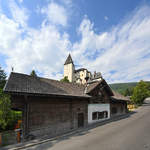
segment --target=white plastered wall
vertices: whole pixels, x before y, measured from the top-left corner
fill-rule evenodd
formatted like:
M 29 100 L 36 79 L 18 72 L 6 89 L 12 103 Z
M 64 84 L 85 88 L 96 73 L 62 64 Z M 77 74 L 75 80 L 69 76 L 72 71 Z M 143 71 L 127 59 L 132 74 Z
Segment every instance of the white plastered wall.
M 85 78 L 87 75 L 87 70 L 83 70 L 79 72 L 80 76 L 81 81 L 82 79 L 82 84 L 85 84 L 86 82 Z
M 110 104 L 88 104 L 88 124 L 89 124 L 102 121 L 110 118 Z M 103 119 L 97 120 L 92 120 L 92 113 L 95 112 L 102 112 L 103 111 L 107 111 L 108 113 L 108 117 Z
M 74 73 L 73 75 L 74 71 L 74 67 L 72 63 L 65 65 L 64 66 L 64 77 L 67 76 L 69 81 L 72 82 L 74 81 Z

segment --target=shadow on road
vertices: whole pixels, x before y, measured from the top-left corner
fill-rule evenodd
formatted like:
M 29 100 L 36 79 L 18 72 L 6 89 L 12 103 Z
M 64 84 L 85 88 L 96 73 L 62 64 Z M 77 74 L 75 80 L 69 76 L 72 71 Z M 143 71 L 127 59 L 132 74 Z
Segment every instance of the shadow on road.
M 137 112 L 133 111 L 131 112 L 130 112 L 125 115 L 115 117 L 109 120 L 104 121 L 99 123 L 97 123 L 93 125 L 88 126 L 87 128 L 83 128 L 78 130 L 74 133 L 73 134 L 62 137 L 55 140 L 46 142 L 42 144 L 41 144 L 31 147 L 25 149 L 29 150 L 33 150 L 34 149 L 39 150 L 43 149 L 41 150 L 47 150 L 53 146 L 57 143 L 62 142 L 60 141 L 71 139 L 73 137 L 78 136 L 82 136 L 87 134 L 91 132 L 90 130 L 97 127 L 101 126 L 105 126 L 104 125 L 109 123 L 118 121 L 124 119 L 131 117 L 131 116 Z

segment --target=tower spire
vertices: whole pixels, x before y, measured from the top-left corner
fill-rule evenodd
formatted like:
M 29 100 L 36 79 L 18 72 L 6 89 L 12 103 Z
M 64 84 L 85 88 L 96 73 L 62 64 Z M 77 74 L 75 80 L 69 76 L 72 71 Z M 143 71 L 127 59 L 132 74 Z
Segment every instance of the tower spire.
M 65 65 L 72 63 L 73 65 L 73 61 L 70 54 L 69 54 L 64 64 Z

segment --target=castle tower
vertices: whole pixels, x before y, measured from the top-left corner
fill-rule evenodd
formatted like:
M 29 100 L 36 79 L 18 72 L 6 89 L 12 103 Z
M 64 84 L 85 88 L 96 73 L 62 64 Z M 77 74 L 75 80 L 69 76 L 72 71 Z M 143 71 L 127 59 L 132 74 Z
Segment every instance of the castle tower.
M 74 82 L 74 72 L 75 70 L 73 61 L 70 54 L 69 55 L 66 60 L 64 64 L 64 78 L 65 76 L 69 78 L 67 79 L 71 82 Z

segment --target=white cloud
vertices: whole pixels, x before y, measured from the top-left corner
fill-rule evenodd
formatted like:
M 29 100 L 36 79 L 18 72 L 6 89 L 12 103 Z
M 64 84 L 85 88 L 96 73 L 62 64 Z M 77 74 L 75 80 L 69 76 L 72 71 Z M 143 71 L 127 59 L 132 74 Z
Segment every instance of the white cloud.
M 1 53 L 8 57 L 5 60 L 7 67 L 7 72 L 11 72 L 11 66 L 14 66 L 14 71 L 18 72 L 29 73 L 33 69 L 37 70 L 45 76 L 48 77 L 58 79 L 62 77 L 63 65 L 69 51 L 71 51 L 73 58 L 77 64 L 83 67 L 87 67 L 89 70 L 102 72 L 102 74 L 107 81 L 113 82 L 136 81 L 142 79 L 146 80 L 150 78 L 149 68 L 150 64 L 149 58 L 150 58 L 150 14 L 150 6 L 144 6 L 135 10 L 131 15 L 122 22 L 107 32 L 101 33 L 96 33 L 94 30 L 94 24 L 86 16 L 82 21 L 77 32 L 81 36 L 81 40 L 74 43 L 71 43 L 69 39 L 69 35 L 63 31 L 61 32 L 57 25 L 66 26 L 68 21 L 66 13 L 66 9 L 62 6 L 52 2 L 47 6 L 49 7 L 42 9 L 43 13 L 46 13 L 50 22 L 47 24 L 43 21 L 40 28 L 36 29 L 29 28 L 27 25 L 28 17 L 28 9 L 21 9 L 17 4 L 12 1 L 10 4 L 11 11 L 13 18 L 11 19 L 1 12 L 0 13 L 0 53 Z M 62 10 L 58 10 L 58 8 L 62 8 Z M 17 14 L 22 11 L 22 14 Z M 47 8 L 53 8 L 50 10 Z M 54 16 L 50 16 L 53 14 L 54 12 Z M 22 15 L 23 19 L 20 19 Z M 12 12 L 16 10 L 16 12 Z
M 54 25 L 50 24 L 45 25 L 43 22 L 40 29 L 33 29 L 28 27 L 27 24 L 27 19 L 23 20 L 23 23 L 18 20 L 17 21 L 16 16 L 11 19 L 6 16 L 7 15 L 1 14 L 0 15 L 0 53 L 4 54 L 7 57 L 5 61 L 7 66 L 6 70 L 9 72 L 11 71 L 11 67 L 13 66 L 15 72 L 20 72 L 29 73 L 33 69 L 37 70 L 45 76 L 53 78 L 60 78 L 61 74 L 60 71 L 62 71 L 65 58 L 68 53 L 67 52 L 70 48 L 71 44 L 69 40 L 68 39 L 68 34 L 64 33 L 59 33 L 58 29 Z M 21 29 L 20 27 L 22 24 L 26 24 L 27 25 L 23 25 Z
M 5 15 L 1 14 L 0 15 L 0 42 L 1 40 L 0 45 L 0 52 L 2 53 L 6 53 L 7 55 L 7 52 L 14 48 L 13 46 L 15 41 L 20 38 L 21 30 L 19 30 L 19 24 L 10 19 L 8 19 Z
M 22 26 L 27 26 L 27 22 L 29 17 L 29 11 L 25 8 L 17 5 L 14 0 L 9 0 L 9 6 L 12 16 L 13 20 L 18 23 Z
M 43 8 L 41 10 L 42 13 L 47 15 L 48 20 L 52 23 L 58 25 L 66 26 L 67 24 L 67 13 L 64 7 L 60 5 L 53 2 L 49 2 L 51 3 L 47 6 L 49 7 Z
M 23 0 L 18 0 L 20 4 L 21 2 L 22 4 Z
M 28 30 L 28 32 L 24 38 L 24 39 L 20 38 L 22 33 L 18 28 L 18 25 L 14 22 L 5 18 L 5 21 L 3 18 L 3 24 L 0 24 L 0 35 L 2 31 L 6 31 L 5 34 L 7 35 L 5 39 L 2 42 L 2 44 L 0 44 L 1 50 L 0 52 L 4 54 L 8 57 L 6 61 L 7 66 L 8 66 L 7 70 L 10 71 L 12 66 L 14 67 L 14 71 L 19 72 L 23 72 L 28 73 L 33 69 L 37 70 L 42 73 L 45 75 L 43 76 L 48 76 L 54 78 L 58 77 L 58 75 L 55 76 L 53 73 L 58 72 L 62 69 L 65 57 L 69 48 L 70 43 L 68 39 L 68 36 L 64 34 L 60 36 L 60 34 L 55 27 L 50 25 L 42 27 L 40 30 Z M 9 23 L 8 27 L 4 26 L 7 22 L 11 22 Z M 9 26 L 13 24 L 15 25 L 12 27 Z M 9 33 L 12 33 L 11 36 L 9 36 Z M 10 27 L 10 28 L 7 33 L 7 30 Z M 0 40 L 4 38 L 0 37 Z
M 149 70 L 150 60 L 149 62 L 150 54 L 150 15 L 150 7 L 146 6 L 141 7 L 143 8 L 138 8 L 130 17 L 126 18 L 126 20 L 115 27 L 109 32 L 102 33 L 98 34 L 94 32 L 94 25 L 88 18 L 84 18 L 79 28 L 79 32 L 82 36 L 81 41 L 75 43 L 73 47 L 73 54 L 76 60 L 83 60 L 78 62 L 80 66 L 87 66 L 89 70 L 95 71 L 93 70 L 101 71 L 105 78 L 110 82 L 136 81 L 142 79 L 147 79 L 150 75 Z M 90 57 L 93 56 L 93 59 Z M 144 58 L 147 57 L 149 58 Z

